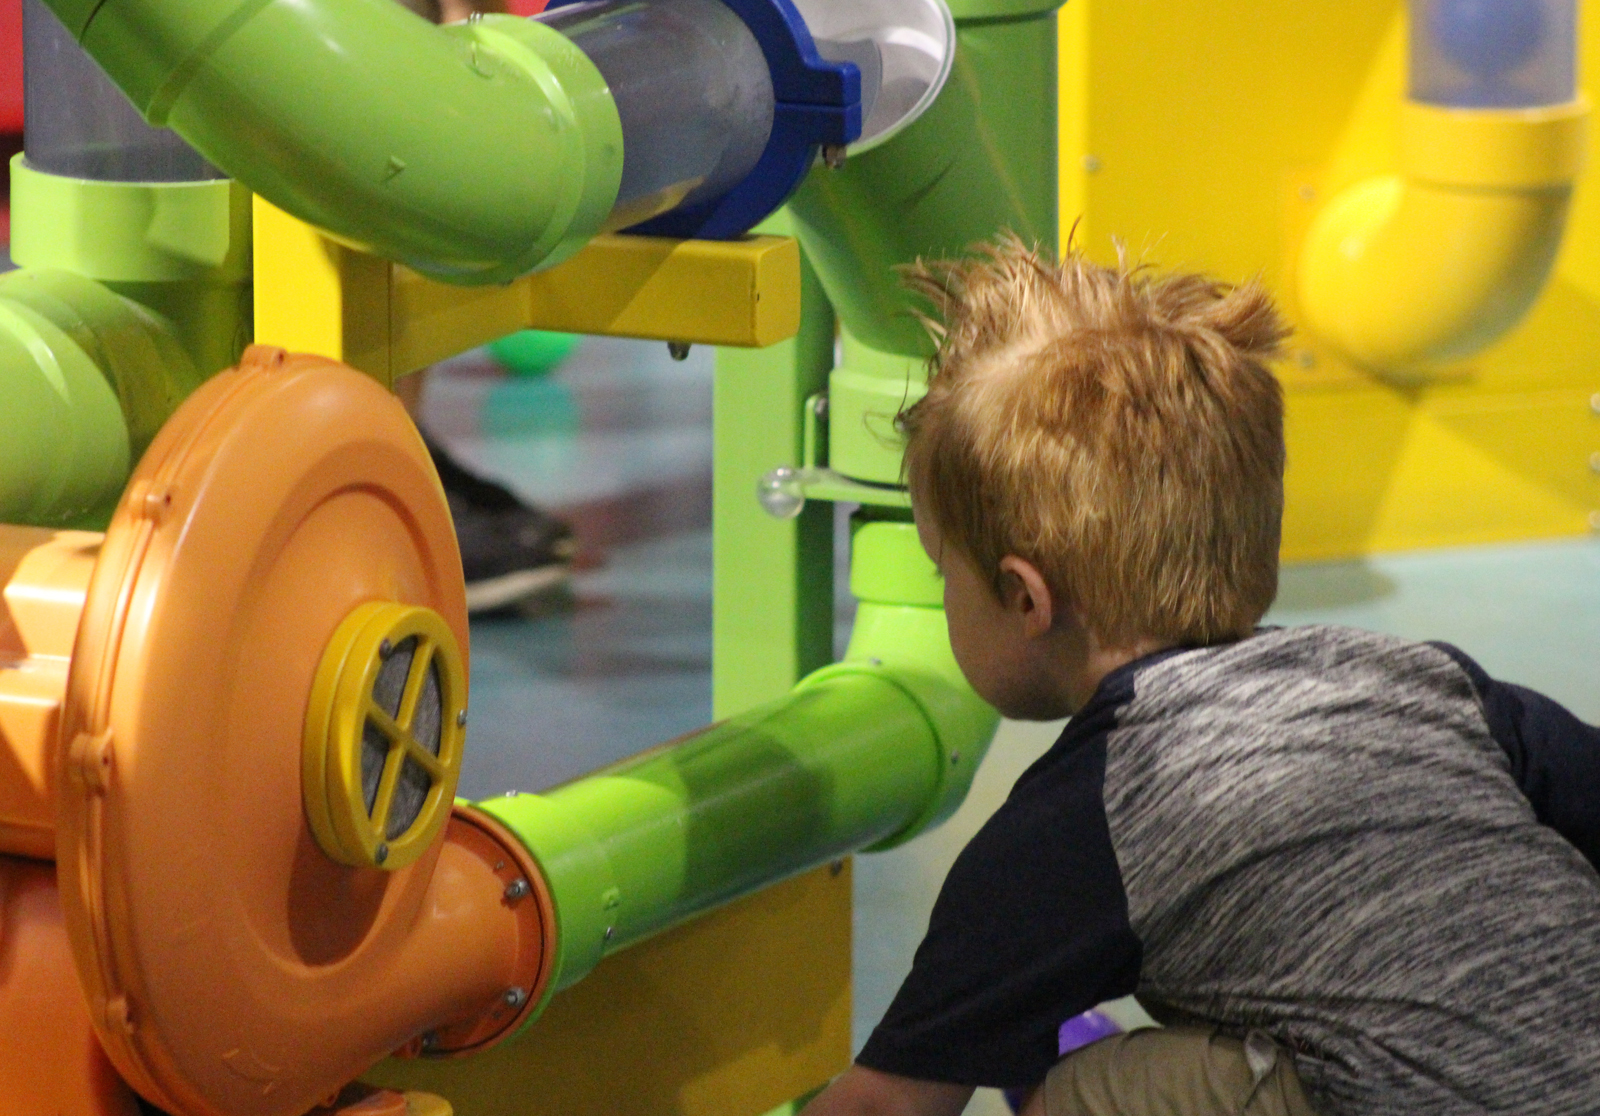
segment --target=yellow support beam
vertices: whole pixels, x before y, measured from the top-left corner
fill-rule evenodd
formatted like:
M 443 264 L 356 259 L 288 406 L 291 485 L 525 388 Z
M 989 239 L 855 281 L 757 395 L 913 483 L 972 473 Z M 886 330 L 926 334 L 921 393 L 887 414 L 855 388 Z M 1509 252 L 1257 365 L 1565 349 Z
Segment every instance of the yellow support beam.
M 255 340 L 338 359 L 384 382 L 518 330 L 527 328 L 741 347 L 763 347 L 794 336 L 799 327 L 799 250 L 790 237 L 752 236 L 728 242 L 609 235 L 599 237 L 565 264 L 504 286 L 459 287 L 432 281 L 406 268 L 341 245 L 258 197 L 254 202 Z

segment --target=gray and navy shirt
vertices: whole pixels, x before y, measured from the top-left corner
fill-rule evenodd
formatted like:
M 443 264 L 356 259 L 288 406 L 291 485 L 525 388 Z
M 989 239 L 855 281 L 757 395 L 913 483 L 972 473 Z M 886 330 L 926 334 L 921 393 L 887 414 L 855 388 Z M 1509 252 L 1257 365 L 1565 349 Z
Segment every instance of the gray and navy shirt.
M 1494 681 L 1456 649 L 1334 627 L 1264 630 L 1236 644 L 1159 653 L 1113 672 L 954 863 L 906 982 L 858 1059 L 868 1067 L 919 1078 L 1009 1088 L 1035 1085 L 1056 1061 L 1059 1025 L 1097 1003 L 1135 992 L 1151 1013 L 1267 1032 L 1292 1049 L 1309 1097 L 1321 1116 L 1517 1113 L 1526 1116 L 1600 1114 L 1600 733 L 1540 694 Z

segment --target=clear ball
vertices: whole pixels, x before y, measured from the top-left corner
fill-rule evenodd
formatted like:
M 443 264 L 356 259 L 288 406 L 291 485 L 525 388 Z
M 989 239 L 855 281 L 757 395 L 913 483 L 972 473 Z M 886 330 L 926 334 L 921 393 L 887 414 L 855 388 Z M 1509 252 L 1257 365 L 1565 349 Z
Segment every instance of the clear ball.
M 798 470 L 788 467 L 778 467 L 765 474 L 757 484 L 757 498 L 763 508 L 769 515 L 779 519 L 792 519 L 798 516 L 804 507 L 806 500 L 801 476 Z

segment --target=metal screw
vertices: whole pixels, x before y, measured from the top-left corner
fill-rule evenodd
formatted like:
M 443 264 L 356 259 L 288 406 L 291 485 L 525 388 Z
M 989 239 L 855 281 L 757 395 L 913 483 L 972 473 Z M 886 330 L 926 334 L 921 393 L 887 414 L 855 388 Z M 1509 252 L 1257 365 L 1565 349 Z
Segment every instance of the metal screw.
M 829 397 L 825 394 L 821 394 L 816 397 L 813 402 L 813 411 L 816 416 L 820 418 L 826 418 L 829 412 Z
M 456 722 L 459 727 L 466 727 L 468 717 L 467 710 L 464 708 L 457 713 Z
M 952 766 L 959 764 L 961 756 L 958 750 L 950 754 L 950 762 Z
M 527 879 L 517 878 L 507 885 L 504 891 L 504 895 L 507 900 L 514 902 L 527 896 L 531 890 Z
M 607 926 L 604 931 L 603 940 L 609 942 L 612 938 L 614 934 L 614 926 Z
M 833 861 L 830 865 L 830 875 L 835 878 L 842 873 L 844 868 L 844 861 L 841 859 Z
M 380 843 L 375 852 L 375 859 L 377 864 L 381 865 L 387 860 L 389 853 L 389 847 L 385 844 Z
M 389 659 L 395 650 L 390 640 L 386 639 L 381 641 L 378 652 L 380 659 L 385 660 Z
M 504 797 L 511 798 L 515 798 L 520 794 L 520 790 L 512 789 L 504 792 Z
M 672 360 L 679 362 L 686 360 L 690 353 L 691 349 L 690 343 L 681 341 L 668 341 L 668 353 Z
M 1083 156 L 1081 161 L 1083 169 L 1087 172 L 1092 174 L 1097 173 L 1102 169 L 1103 164 L 1099 157 L 1092 154 L 1087 154 Z
M 521 1007 L 526 1002 L 527 996 L 527 992 L 523 989 L 519 987 L 513 987 L 506 990 L 503 994 L 503 1000 L 509 1007 L 516 1008 Z
M 824 163 L 830 170 L 839 170 L 845 165 L 847 154 L 845 146 L 841 145 L 824 145 L 821 149 L 821 156 Z
M 435 1032 L 431 1031 L 424 1034 L 421 1038 L 421 1046 L 424 1051 L 436 1049 L 439 1043 L 439 1035 Z

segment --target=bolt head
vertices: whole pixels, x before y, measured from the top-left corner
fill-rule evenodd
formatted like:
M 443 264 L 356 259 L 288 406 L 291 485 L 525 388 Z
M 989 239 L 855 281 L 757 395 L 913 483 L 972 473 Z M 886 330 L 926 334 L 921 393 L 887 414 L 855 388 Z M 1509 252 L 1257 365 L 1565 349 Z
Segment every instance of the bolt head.
M 458 712 L 456 719 L 456 723 L 458 727 L 465 727 L 468 720 L 467 710 L 464 708 Z
M 389 847 L 385 844 L 380 843 L 375 850 L 375 861 L 380 865 L 384 863 L 388 859 L 389 853 Z
M 532 889 L 526 879 L 518 878 L 507 885 L 504 891 L 505 898 L 513 901 L 518 900 L 528 895 Z
M 614 926 L 606 926 L 603 936 L 603 940 L 609 942 L 614 936 Z
M 523 989 L 519 987 L 513 987 L 508 989 L 504 992 L 502 997 L 504 1002 L 509 1006 L 513 1008 L 521 1007 L 526 1002 L 527 996 L 527 992 Z
M 390 640 L 385 639 L 381 641 L 378 652 L 380 659 L 387 660 L 393 655 L 394 647 Z

